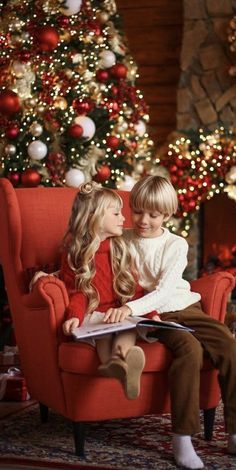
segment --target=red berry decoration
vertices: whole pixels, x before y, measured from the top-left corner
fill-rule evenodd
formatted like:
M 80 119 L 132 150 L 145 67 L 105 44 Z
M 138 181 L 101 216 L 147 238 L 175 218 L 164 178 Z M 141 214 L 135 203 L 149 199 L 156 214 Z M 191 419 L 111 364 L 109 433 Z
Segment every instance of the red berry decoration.
M 102 165 L 97 171 L 97 174 L 95 175 L 94 180 L 97 182 L 103 182 L 110 178 L 111 172 L 110 168 L 106 165 Z
M 19 128 L 16 126 L 11 126 L 13 127 L 9 127 L 6 131 L 5 134 L 7 138 L 12 139 L 16 139 L 19 134 Z
M 57 47 L 60 40 L 59 34 L 56 29 L 55 27 L 49 26 L 45 26 L 38 28 L 35 35 L 35 39 L 37 44 L 41 51 L 46 52 L 54 50 Z
M 38 172 L 38 171 L 32 168 L 27 168 L 23 174 L 22 172 L 21 178 L 22 186 L 27 187 L 37 187 L 40 183 L 41 179 L 41 175 Z
M 20 173 L 18 172 L 9 172 L 7 176 L 7 177 L 11 183 L 12 183 L 13 187 L 17 187 L 19 185 L 20 181 Z
M 104 83 L 108 80 L 109 76 L 109 72 L 108 74 L 107 70 L 99 69 L 96 73 L 96 77 L 98 81 Z
M 117 149 L 118 145 L 119 147 L 120 141 L 117 137 L 112 135 L 112 136 L 107 137 L 107 138 L 106 142 L 108 147 L 109 147 L 113 150 Z
M 73 107 L 79 115 L 84 115 L 90 112 L 94 107 L 94 102 L 90 99 L 89 98 L 87 99 L 81 100 L 77 98 L 73 101 L 72 105 Z
M 83 129 L 82 126 L 81 126 L 77 124 L 75 124 L 71 125 L 68 129 L 68 132 L 69 136 L 75 138 L 79 138 L 81 137 L 83 133 Z
M 116 64 L 112 66 L 110 70 L 113 77 L 117 78 L 118 79 L 125 79 L 127 75 L 127 68 L 124 64 L 120 63 L 116 63 Z
M 20 102 L 19 98 L 17 94 L 11 90 L 5 90 L 0 93 L 0 113 L 3 115 L 9 116 L 19 111 L 20 109 Z

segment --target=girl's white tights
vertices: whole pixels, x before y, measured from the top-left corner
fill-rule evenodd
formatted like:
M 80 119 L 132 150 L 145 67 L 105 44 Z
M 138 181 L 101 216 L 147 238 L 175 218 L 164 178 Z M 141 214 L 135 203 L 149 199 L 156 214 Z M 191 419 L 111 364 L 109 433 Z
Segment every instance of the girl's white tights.
M 173 434 L 173 451 L 175 460 L 178 466 L 183 467 L 187 469 L 195 469 L 195 470 L 204 468 L 204 465 L 202 461 L 198 456 L 195 451 L 191 440 L 191 436 L 185 435 Z

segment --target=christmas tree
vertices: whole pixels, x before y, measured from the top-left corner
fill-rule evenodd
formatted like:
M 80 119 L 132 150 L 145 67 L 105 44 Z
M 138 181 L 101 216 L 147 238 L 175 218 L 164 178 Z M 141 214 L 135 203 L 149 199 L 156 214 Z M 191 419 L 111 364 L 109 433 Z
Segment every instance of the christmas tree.
M 0 1 L 0 131 L 1 175 L 10 179 L 14 186 L 36 186 L 40 184 L 47 186 L 60 186 L 64 185 L 77 187 L 82 183 L 93 178 L 107 186 L 127 189 L 143 173 L 143 162 L 151 159 L 153 144 L 147 133 L 148 112 L 142 94 L 135 85 L 137 78 L 137 67 L 129 53 L 121 23 L 114 0 L 50 0 L 44 1 L 20 0 Z

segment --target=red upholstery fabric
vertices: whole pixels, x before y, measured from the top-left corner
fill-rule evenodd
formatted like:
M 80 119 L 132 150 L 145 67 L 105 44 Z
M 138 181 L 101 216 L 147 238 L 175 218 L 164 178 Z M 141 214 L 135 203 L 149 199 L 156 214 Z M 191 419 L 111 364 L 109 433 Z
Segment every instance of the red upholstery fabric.
M 73 342 L 63 337 L 61 326 L 64 318 L 64 312 L 68 302 L 68 296 L 64 284 L 59 279 L 49 276 L 42 278 L 33 291 L 29 294 L 26 270 L 35 266 L 55 264 L 58 260 L 61 240 L 66 227 L 76 189 L 64 188 L 38 188 L 14 189 L 8 180 L 1 178 L 0 183 L 0 258 L 3 269 L 23 370 L 29 392 L 34 398 L 74 421 L 101 420 L 116 417 L 140 416 L 147 413 L 160 413 L 169 411 L 168 367 L 172 359 L 170 352 L 159 343 L 151 344 L 142 343 L 147 359 L 147 363 L 142 378 L 141 396 L 137 399 L 132 401 L 126 399 L 120 384 L 116 380 L 100 377 L 97 373 L 98 360 L 96 352 L 91 346 Z M 227 272 L 222 272 L 192 282 L 193 288 L 202 294 L 204 308 L 207 313 L 223 321 L 227 299 L 235 283 L 233 276 Z M 205 409 L 215 407 L 219 400 L 219 390 L 216 370 L 206 361 L 202 372 L 200 408 Z M 126 219 L 126 226 L 130 225 L 128 202 L 129 194 L 121 192 L 124 203 L 124 212 Z

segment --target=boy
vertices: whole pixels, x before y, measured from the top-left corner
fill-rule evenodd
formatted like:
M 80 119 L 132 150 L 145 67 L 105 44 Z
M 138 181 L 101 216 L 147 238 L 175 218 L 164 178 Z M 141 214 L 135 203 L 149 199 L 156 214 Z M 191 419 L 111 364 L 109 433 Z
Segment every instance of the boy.
M 131 192 L 130 199 L 130 205 L 132 213 L 133 229 L 127 230 L 125 234 L 136 261 L 139 274 L 139 283 L 148 292 L 144 297 L 127 303 L 118 309 L 108 309 L 104 321 L 111 320 L 122 312 L 124 317 L 131 315 L 144 315 L 149 312 L 155 310 L 159 313 L 160 320 L 173 321 L 183 324 L 195 330 L 194 336 L 190 333 L 177 330 L 159 330 L 157 334 L 158 339 L 172 351 L 174 359 L 169 371 L 169 378 L 171 402 L 174 457 L 177 465 L 191 469 L 203 468 L 204 464 L 193 448 L 191 435 L 200 431 L 199 408 L 199 396 L 200 374 L 204 350 L 208 353 L 214 365 L 219 371 L 219 381 L 221 388 L 224 405 L 226 430 L 229 434 L 228 443 L 228 452 L 236 455 L 236 342 L 228 328 L 223 324 L 207 315 L 201 310 L 200 297 L 198 293 L 191 292 L 189 283 L 183 279 L 183 272 L 187 264 L 188 245 L 185 239 L 172 233 L 162 226 L 177 210 L 178 202 L 176 193 L 171 183 L 165 178 L 158 176 L 147 176 L 137 182 Z

